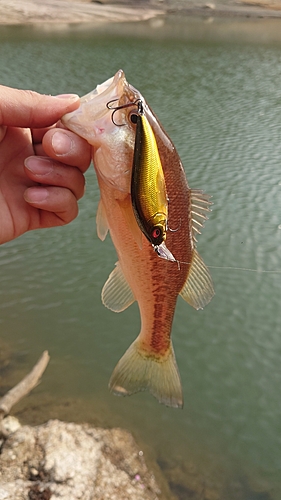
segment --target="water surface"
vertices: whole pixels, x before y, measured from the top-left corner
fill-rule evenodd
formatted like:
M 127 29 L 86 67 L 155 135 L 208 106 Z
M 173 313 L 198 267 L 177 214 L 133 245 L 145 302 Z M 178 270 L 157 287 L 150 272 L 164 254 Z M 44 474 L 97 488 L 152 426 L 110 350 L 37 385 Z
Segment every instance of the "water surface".
M 191 187 L 202 189 L 213 196 L 213 211 L 199 240 L 198 249 L 212 273 L 216 294 L 211 303 L 202 311 L 195 311 L 179 298 L 173 329 L 173 340 L 184 389 L 185 406 L 183 412 L 160 406 L 149 394 L 139 394 L 129 398 L 117 398 L 108 393 L 107 384 L 114 365 L 139 332 L 140 322 L 136 304 L 118 316 L 104 308 L 100 299 L 101 288 L 115 264 L 116 254 L 109 238 L 103 243 L 96 237 L 95 216 L 99 195 L 95 175 L 92 169 L 87 173 L 87 193 L 80 203 L 80 216 L 69 226 L 30 233 L 0 248 L 1 283 L 0 318 L 1 337 L 23 359 L 27 370 L 45 348 L 51 352 L 51 363 L 37 392 L 38 402 L 51 392 L 53 399 L 75 398 L 78 402 L 68 410 L 67 418 L 84 421 L 91 406 L 93 414 L 107 425 L 120 425 L 132 431 L 141 443 L 148 444 L 166 473 L 178 498 L 189 498 L 191 470 L 223 499 L 264 500 L 281 499 L 281 315 L 280 311 L 281 289 L 281 37 L 275 22 L 231 22 L 172 19 L 168 24 L 159 21 L 148 24 L 103 27 L 98 30 L 79 27 L 52 31 L 20 27 L 0 28 L 0 64 L 2 84 L 55 94 L 69 92 L 84 94 L 122 68 L 130 82 L 141 91 L 164 125 L 179 151 Z M 47 409 L 48 416 L 56 417 L 55 405 Z M 253 269 L 258 271 L 243 271 L 235 268 Z M 176 479 L 171 479 L 173 467 Z

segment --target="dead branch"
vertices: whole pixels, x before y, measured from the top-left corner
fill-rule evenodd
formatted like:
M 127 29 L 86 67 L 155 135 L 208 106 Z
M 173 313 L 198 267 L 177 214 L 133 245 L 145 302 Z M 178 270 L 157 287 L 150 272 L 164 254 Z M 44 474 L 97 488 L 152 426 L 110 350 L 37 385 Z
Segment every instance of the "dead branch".
M 47 366 L 50 358 L 48 352 L 49 351 L 44 351 L 42 355 L 34 367 L 28 375 L 20 382 L 13 388 L 4 395 L 0 400 L 0 422 L 6 416 L 10 413 L 11 409 L 18 401 L 31 392 L 32 389 L 38 385 L 39 381 Z

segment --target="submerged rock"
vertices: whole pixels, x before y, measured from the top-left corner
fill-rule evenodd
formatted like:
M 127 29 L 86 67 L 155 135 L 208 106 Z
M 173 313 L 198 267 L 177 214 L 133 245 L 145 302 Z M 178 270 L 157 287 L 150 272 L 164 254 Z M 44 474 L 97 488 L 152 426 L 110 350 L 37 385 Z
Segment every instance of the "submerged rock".
M 62 422 L 58 420 L 51 420 L 45 424 L 36 427 L 26 426 L 13 426 L 14 431 L 3 441 L 0 458 L 0 500 L 74 500 L 79 499 L 90 500 L 159 500 L 160 491 L 154 477 L 148 470 L 143 457 L 130 433 L 120 429 L 101 429 L 88 426 Z

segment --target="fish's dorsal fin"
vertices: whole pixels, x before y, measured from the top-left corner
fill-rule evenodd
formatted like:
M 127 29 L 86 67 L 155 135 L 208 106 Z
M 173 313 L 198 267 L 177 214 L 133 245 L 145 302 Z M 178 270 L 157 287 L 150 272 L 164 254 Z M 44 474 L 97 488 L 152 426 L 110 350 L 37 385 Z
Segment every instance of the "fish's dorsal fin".
M 205 193 L 201 190 L 191 189 L 191 206 L 192 224 L 193 240 L 197 243 L 196 235 L 201 233 L 201 229 L 204 228 L 204 222 L 209 219 L 206 214 L 211 211 L 210 206 L 212 203 L 210 200 L 211 196 Z
M 104 241 L 107 235 L 109 228 L 108 224 L 105 210 L 104 205 L 101 199 L 100 200 L 98 206 L 96 218 L 97 234 L 100 240 Z
M 139 248 L 142 249 L 142 232 L 136 220 L 132 205 L 131 198 L 130 194 L 123 200 L 118 200 L 120 208 L 121 208 L 123 215 L 124 218 L 131 233 Z
M 207 267 L 198 253 L 194 248 L 191 265 L 187 279 L 180 293 L 181 297 L 193 307 L 198 310 L 201 309 L 210 302 L 214 294 L 214 290 L 211 276 Z
M 109 276 L 102 290 L 101 298 L 104 305 L 111 310 L 115 312 L 121 312 L 131 305 L 135 300 L 133 293 L 124 275 L 119 262 L 117 262 L 116 266 Z

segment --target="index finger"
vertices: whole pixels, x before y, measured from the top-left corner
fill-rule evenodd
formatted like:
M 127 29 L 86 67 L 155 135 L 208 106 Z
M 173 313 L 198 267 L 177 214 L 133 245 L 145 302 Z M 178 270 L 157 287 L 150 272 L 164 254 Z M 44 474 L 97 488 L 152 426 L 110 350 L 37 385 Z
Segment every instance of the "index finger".
M 64 94 L 60 96 L 52 96 L 40 94 L 36 92 L 28 90 L 19 90 L 0 85 L 0 125 L 29 128 L 37 128 L 48 127 L 55 123 L 60 119 L 62 115 L 79 107 L 79 96 L 75 94 Z

